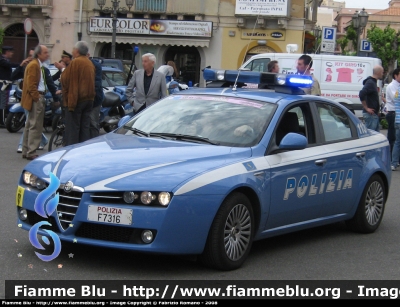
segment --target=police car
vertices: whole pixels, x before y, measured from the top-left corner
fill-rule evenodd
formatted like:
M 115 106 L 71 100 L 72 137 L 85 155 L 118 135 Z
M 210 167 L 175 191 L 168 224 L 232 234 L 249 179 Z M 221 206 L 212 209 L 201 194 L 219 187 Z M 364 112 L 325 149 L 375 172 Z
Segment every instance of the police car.
M 382 220 L 391 180 L 389 144 L 385 136 L 370 130 L 346 108 L 335 102 L 321 97 L 304 95 L 302 88 L 312 85 L 311 77 L 253 72 L 205 69 L 203 74 L 206 80 L 225 81 L 231 85 L 225 88 L 200 88 L 169 95 L 130 119 L 120 122 L 120 127 L 112 132 L 86 142 L 52 151 L 27 164 L 19 179 L 17 197 L 18 226 L 26 230 L 44 220 L 47 224 L 37 231 L 39 236 L 45 236 L 50 230 L 63 241 L 104 247 L 163 254 L 198 255 L 198 260 L 206 266 L 222 270 L 233 270 L 242 266 L 249 254 L 254 241 L 304 229 L 342 221 L 353 231 L 372 234 L 379 226 Z M 268 84 L 272 89 L 249 89 L 242 87 L 248 84 Z M 38 210 L 41 202 L 52 201 L 53 210 Z

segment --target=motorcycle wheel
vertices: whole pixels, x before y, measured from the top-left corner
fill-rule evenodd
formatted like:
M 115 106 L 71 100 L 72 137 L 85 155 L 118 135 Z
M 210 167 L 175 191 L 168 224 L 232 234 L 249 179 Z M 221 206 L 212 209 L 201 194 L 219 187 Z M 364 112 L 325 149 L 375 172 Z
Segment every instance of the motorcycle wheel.
M 6 119 L 6 127 L 9 132 L 12 133 L 18 132 L 25 124 L 25 120 L 21 117 L 23 117 L 26 115 L 22 112 L 17 112 L 19 113 L 9 113 Z
M 58 148 L 60 148 L 64 146 L 64 140 L 63 140 L 65 128 L 63 125 L 61 125 L 57 127 L 56 128 L 53 132 L 50 138 L 48 146 L 48 152 L 49 152 Z
M 52 131 L 55 131 L 57 128 L 61 123 L 61 115 L 57 114 L 53 116 L 52 121 Z

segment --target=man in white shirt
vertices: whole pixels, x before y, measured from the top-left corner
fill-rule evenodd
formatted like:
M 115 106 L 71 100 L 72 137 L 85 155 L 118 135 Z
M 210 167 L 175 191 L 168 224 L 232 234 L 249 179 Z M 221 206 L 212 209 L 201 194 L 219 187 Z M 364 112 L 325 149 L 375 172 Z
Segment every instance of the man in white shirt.
M 396 68 L 392 74 L 392 82 L 387 86 L 386 91 L 386 97 L 384 100 L 387 113 L 386 118 L 388 125 L 388 129 L 387 136 L 391 149 L 392 153 L 394 143 L 396 139 L 395 118 L 395 106 L 394 101 L 396 93 L 400 84 L 400 68 Z

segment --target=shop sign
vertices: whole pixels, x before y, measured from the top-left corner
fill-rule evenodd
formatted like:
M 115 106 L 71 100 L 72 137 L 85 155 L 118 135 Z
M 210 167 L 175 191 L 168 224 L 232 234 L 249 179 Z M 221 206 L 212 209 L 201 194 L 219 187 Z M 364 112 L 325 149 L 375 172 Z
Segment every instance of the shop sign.
M 288 4 L 289 0 L 236 0 L 236 4 L 235 13 L 237 15 L 244 15 L 277 16 L 288 16 Z
M 244 30 L 243 32 L 242 30 L 242 39 L 260 39 L 279 40 L 285 40 L 285 35 L 284 37 L 285 32 L 280 30 L 281 31 L 271 30 L 260 30 L 256 31 L 248 30 L 249 31 Z
M 117 22 L 116 29 L 118 34 L 137 34 L 150 35 L 173 36 L 204 37 L 212 37 L 212 22 L 200 21 L 189 21 L 167 20 L 134 19 L 123 18 L 119 18 Z M 89 23 L 89 31 L 92 32 L 113 33 L 112 18 L 91 17 Z

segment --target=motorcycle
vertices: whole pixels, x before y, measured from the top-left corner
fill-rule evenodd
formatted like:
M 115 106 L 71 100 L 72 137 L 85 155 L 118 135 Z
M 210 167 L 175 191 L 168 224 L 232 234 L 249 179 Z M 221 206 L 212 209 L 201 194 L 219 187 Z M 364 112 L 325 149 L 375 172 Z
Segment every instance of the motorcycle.
M 106 133 L 110 132 L 114 130 L 118 127 L 118 123 L 121 118 L 132 113 L 133 112 L 133 108 L 128 101 L 125 95 L 126 86 L 115 86 L 113 90 L 105 93 L 104 95 L 105 97 L 100 110 L 100 128 L 103 128 Z
M 25 111 L 20 102 L 21 101 L 22 91 L 18 86 L 14 93 L 17 102 L 9 108 L 5 124 L 7 129 L 11 134 L 17 132 L 24 127 L 26 119 Z M 46 102 L 44 119 L 43 126 L 46 132 L 48 132 L 47 127 L 52 126 L 54 131 L 53 118 L 61 114 L 61 107 L 57 108 L 54 112 L 53 107 L 53 99 L 50 92 L 45 95 Z

